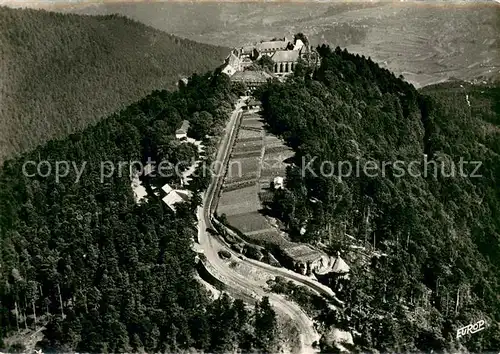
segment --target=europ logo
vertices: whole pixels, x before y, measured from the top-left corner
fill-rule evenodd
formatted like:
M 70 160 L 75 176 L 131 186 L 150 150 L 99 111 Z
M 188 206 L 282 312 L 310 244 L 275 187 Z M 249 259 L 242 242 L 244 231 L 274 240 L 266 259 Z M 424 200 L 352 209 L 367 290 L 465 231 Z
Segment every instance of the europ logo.
M 484 329 L 485 322 L 484 320 L 480 320 L 474 324 L 470 324 L 461 328 L 460 327 L 457 331 L 457 339 L 467 334 L 473 334 L 478 332 Z

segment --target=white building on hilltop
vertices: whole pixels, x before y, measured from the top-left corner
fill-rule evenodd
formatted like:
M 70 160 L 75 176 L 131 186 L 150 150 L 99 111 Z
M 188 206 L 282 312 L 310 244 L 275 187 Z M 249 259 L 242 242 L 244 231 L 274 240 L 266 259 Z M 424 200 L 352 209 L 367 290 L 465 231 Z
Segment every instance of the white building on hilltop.
M 292 73 L 294 70 L 296 65 L 300 58 L 300 51 L 290 50 L 281 50 L 275 52 L 271 57 L 274 63 L 274 68 L 273 72 L 277 75 L 286 75 Z
M 162 187 L 162 189 L 166 194 L 166 195 L 162 200 L 171 210 L 175 212 L 176 210 L 175 204 L 178 203 L 182 203 L 189 200 L 190 196 L 190 192 L 185 190 L 174 189 L 169 185 L 167 184 Z
M 243 72 L 249 69 L 255 70 L 255 66 L 262 57 L 266 56 L 270 58 L 275 62 L 274 66 L 271 70 L 274 77 L 282 78 L 287 75 L 291 74 L 294 70 L 297 63 L 301 58 L 307 62 L 311 62 L 310 58 L 315 58 L 314 49 L 310 48 L 300 39 L 290 40 L 285 37 L 269 41 L 264 41 L 252 45 L 248 45 L 237 49 L 233 49 L 226 59 L 221 71 L 231 77 L 239 72 Z

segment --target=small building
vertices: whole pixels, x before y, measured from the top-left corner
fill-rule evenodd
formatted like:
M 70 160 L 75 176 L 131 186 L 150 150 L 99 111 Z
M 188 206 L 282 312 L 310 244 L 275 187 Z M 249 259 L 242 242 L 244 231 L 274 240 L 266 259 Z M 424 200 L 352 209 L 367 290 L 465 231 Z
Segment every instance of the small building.
M 282 248 L 283 258 L 283 264 L 293 270 L 305 275 L 309 275 L 321 268 L 323 265 L 328 263 L 329 257 L 324 252 L 314 249 L 308 245 L 304 244 L 296 244 Z
M 235 49 L 231 51 L 231 52 L 225 60 L 225 63 L 230 65 L 234 67 L 235 69 L 239 70 L 240 61 L 241 61 L 240 55 L 240 51 L 239 51 L 236 49 Z
M 279 176 L 278 176 L 274 178 L 273 183 L 274 189 L 283 189 L 284 187 L 284 181 L 283 177 Z
M 338 252 L 336 257 L 331 256 L 320 250 L 314 248 L 308 244 L 294 243 L 290 243 L 289 245 L 281 247 L 277 255 L 280 257 L 280 262 L 286 267 L 304 275 L 327 276 L 333 279 L 335 284 L 337 284 L 341 281 L 348 281 L 350 269 L 346 262 L 341 258 Z
M 189 127 L 189 122 L 186 120 L 184 120 L 180 128 L 176 130 L 176 138 L 178 139 L 182 139 L 187 138 L 187 134 Z
M 232 76 L 235 72 L 240 71 L 242 70 L 241 63 L 240 52 L 236 49 L 234 49 L 226 58 L 224 62 L 224 65 L 221 71 L 229 76 Z
M 162 200 L 171 210 L 175 212 L 176 211 L 175 206 L 176 203 L 181 203 L 189 200 L 189 193 L 188 191 L 180 190 L 173 190 L 167 185 L 162 187 L 163 191 L 171 189 L 170 190 L 170 191 Z
M 248 100 L 246 104 L 246 108 L 247 110 L 256 109 L 261 109 L 262 106 L 260 101 L 257 100 L 253 98 L 252 98 Z
M 348 273 L 350 272 L 350 268 L 347 264 L 340 256 L 341 255 L 337 255 L 331 271 L 333 273 L 339 277 L 344 278 L 348 278 Z
M 189 81 L 189 79 L 185 77 L 183 78 L 181 78 L 176 84 L 178 87 L 182 88 L 186 87 Z
M 132 179 L 131 184 L 133 191 L 135 200 L 138 204 L 145 200 L 145 198 L 148 194 L 146 188 L 143 186 L 138 174 L 137 175 L 136 173 Z

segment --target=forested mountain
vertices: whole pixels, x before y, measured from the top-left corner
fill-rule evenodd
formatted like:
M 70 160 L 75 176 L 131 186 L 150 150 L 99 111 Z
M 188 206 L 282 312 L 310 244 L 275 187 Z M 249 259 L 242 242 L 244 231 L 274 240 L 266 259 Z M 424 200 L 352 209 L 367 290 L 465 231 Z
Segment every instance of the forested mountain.
M 0 8 L 0 163 L 8 157 L 29 150 L 50 139 L 61 137 L 85 127 L 137 100 L 154 90 L 174 87 L 178 80 L 195 72 L 205 72 L 218 66 L 226 55 L 227 49 L 178 38 L 121 16 L 86 16 L 56 13 L 38 10 Z
M 473 352 L 498 350 L 500 346 L 500 194 L 499 188 L 500 164 L 500 88 L 496 86 L 471 86 L 467 84 L 446 84 L 419 91 L 369 59 L 323 46 L 318 49 L 322 57 L 321 67 L 314 70 L 298 66 L 294 76 L 284 83 L 270 82 L 259 92 L 270 129 L 284 138 L 296 151 L 294 164 L 287 171 L 286 190 L 276 193 L 271 210 L 285 223 L 295 240 L 329 245 L 330 250 L 342 252 L 351 264 L 351 282 L 338 294 L 348 304 L 345 312 L 329 323 L 353 332 L 356 345 L 360 350 L 390 352 L 457 350 L 464 347 Z M 487 327 L 481 332 L 456 339 L 457 329 L 484 319 Z M 340 162 L 344 162 L 342 177 L 338 179 Z M 460 159 L 467 162 L 460 171 Z M 353 169 L 349 175 L 347 166 L 350 162 Z M 363 166 L 379 166 L 371 167 L 364 172 Z M 298 232 L 305 225 L 306 233 Z M 356 173 L 357 163 L 362 168 Z
M 10 351 L 19 350 L 19 344 L 11 342 L 12 335 L 26 329 L 45 328 L 42 349 L 60 352 L 179 352 L 183 350 L 217 352 L 230 352 L 239 347 L 244 351 L 273 351 L 276 316 L 266 297 L 252 310 L 245 307 L 243 302 L 224 296 L 212 303 L 206 292 L 194 278 L 195 254 L 190 248 L 197 231 L 195 211 L 200 202 L 199 197 L 179 206 L 174 214 L 154 193 L 150 193 L 146 203 L 135 204 L 128 170 L 101 180 L 101 162 L 108 161 L 119 169 L 119 161 L 172 161 L 187 152 L 175 138 L 175 130 L 182 119 L 189 119 L 194 126 L 201 116 L 210 124 L 204 127 L 198 125 L 198 133 L 213 135 L 224 126 L 235 99 L 228 76 L 210 73 L 203 76 L 193 75 L 186 86 L 175 92 L 157 91 L 119 113 L 63 140 L 54 140 L 16 159 L 7 161 L 0 174 L 0 349 Z M 47 177 L 29 177 L 22 171 L 25 161 L 48 161 L 40 171 L 46 176 L 49 163 L 54 169 L 56 161 L 67 161 L 83 172 L 78 180 L 74 167 L 66 177 L 57 181 L 54 172 Z M 206 188 L 206 178 L 189 183 L 195 193 Z

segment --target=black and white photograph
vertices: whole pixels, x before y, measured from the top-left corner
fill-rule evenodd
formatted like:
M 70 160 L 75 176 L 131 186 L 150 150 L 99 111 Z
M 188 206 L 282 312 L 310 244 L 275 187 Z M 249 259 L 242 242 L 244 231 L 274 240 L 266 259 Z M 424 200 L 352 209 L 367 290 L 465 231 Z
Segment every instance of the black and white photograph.
M 0 354 L 114 353 L 353 354 L 420 353 L 449 354 L 500 353 L 500 0 L 0 0 Z

